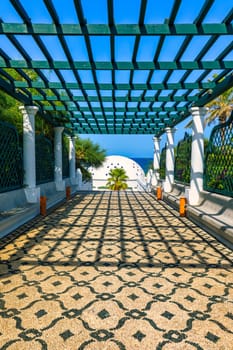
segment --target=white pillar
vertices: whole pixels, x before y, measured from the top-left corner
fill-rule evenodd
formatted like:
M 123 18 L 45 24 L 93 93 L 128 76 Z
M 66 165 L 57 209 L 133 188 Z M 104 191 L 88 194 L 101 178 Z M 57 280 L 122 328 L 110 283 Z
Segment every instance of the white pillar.
M 166 192 L 171 192 L 172 190 L 173 185 L 174 181 L 174 166 L 175 162 L 174 153 L 174 135 L 175 129 L 173 129 L 169 127 L 168 127 L 164 130 L 166 131 L 167 139 L 166 158 L 166 174 L 164 183 L 163 184 L 165 193 Z
M 40 187 L 36 188 L 36 170 L 35 147 L 35 116 L 39 108 L 35 106 L 20 106 L 19 108 L 23 115 L 23 152 L 24 174 L 24 185 L 26 186 L 25 191 L 26 198 L 29 203 L 35 203 L 39 201 L 40 191 Z
M 189 194 L 188 199 L 189 204 L 194 205 L 198 205 L 200 202 L 200 195 L 203 190 L 203 172 L 204 164 L 203 166 L 204 158 L 204 117 L 206 113 L 207 109 L 203 107 L 192 107 L 190 110 L 193 118 L 192 129 L 192 139 L 191 162 L 191 177 Z
M 76 171 L 76 175 L 78 183 L 78 189 L 81 190 L 82 188 L 82 173 L 80 168 L 79 167 Z
M 152 186 L 156 186 L 155 187 L 158 185 L 159 178 L 160 160 L 160 140 L 162 140 L 158 137 L 153 136 L 154 146 L 154 153 L 153 164 L 154 172 L 152 178 Z
M 64 127 L 54 127 L 54 148 L 55 162 L 55 166 L 54 170 L 55 180 L 56 190 L 59 191 L 64 191 L 65 189 L 65 181 L 63 181 L 62 174 L 62 133 L 64 129 Z
M 70 179 L 71 185 L 77 185 L 76 169 L 75 158 L 75 137 L 73 136 L 71 137 L 69 137 L 69 169 Z

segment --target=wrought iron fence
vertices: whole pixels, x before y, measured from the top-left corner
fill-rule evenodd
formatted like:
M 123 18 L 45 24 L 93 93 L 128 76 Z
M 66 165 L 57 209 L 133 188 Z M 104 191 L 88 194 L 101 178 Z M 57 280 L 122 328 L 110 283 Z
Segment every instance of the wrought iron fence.
M 233 112 L 231 116 L 226 123 L 217 126 L 213 128 L 208 145 L 206 152 L 204 168 L 204 189 L 211 192 L 214 192 L 233 197 Z
M 22 151 L 19 145 L 19 139 L 17 129 L 13 126 L 5 122 L 0 122 L 0 192 L 5 192 L 17 189 L 23 187 L 23 181 L 24 173 L 23 168 Z
M 36 135 L 35 141 L 36 147 L 36 184 L 47 183 L 45 182 L 53 181 L 54 179 L 54 149 L 53 144 L 50 139 L 49 139 L 42 134 L 38 134 L 40 135 Z
M 166 170 L 166 145 L 162 150 L 160 156 L 160 167 L 159 172 L 160 178 L 161 180 L 165 180 Z
M 192 136 L 187 133 L 185 133 L 184 138 L 178 143 L 176 153 L 175 161 L 174 178 L 176 181 L 185 184 L 189 184 L 190 182 L 191 162 L 191 154 Z
M 63 135 L 62 144 L 62 173 L 63 179 L 69 177 L 69 142 L 68 138 Z

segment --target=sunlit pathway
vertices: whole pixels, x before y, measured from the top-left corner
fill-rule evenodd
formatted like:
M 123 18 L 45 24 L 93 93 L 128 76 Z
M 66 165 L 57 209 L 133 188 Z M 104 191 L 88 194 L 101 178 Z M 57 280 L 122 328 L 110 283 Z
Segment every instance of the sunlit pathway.
M 178 213 L 146 193 L 129 193 L 93 192 L 77 196 L 45 217 L 36 219 L 14 234 L 13 240 L 8 242 L 1 250 L 0 311 L 0 349 L 40 350 L 87 349 L 95 350 L 136 349 L 144 350 L 205 349 L 210 350 L 233 349 L 233 252 L 185 218 L 179 218 Z

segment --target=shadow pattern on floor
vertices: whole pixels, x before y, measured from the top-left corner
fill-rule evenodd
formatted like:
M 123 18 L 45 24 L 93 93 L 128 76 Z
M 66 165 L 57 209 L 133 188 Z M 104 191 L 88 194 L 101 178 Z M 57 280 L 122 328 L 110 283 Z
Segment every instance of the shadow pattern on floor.
M 0 348 L 12 350 L 18 349 L 43 350 L 78 349 L 97 350 L 138 349 L 142 350 L 207 349 L 233 349 L 233 252 L 186 218 L 180 218 L 177 212 L 150 194 L 137 192 L 93 192 L 78 195 L 49 214 L 45 217 L 39 217 L 19 229 L 2 241 L 0 270 L 1 274 L 0 287 Z

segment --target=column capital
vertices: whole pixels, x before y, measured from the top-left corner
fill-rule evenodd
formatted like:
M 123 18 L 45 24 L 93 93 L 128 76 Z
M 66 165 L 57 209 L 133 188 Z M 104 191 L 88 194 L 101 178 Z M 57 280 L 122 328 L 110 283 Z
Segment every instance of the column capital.
M 19 107 L 19 110 L 24 114 L 35 115 L 39 109 L 37 106 L 35 106 L 31 105 L 33 106 L 23 105 Z
M 153 141 L 155 142 L 159 142 L 161 139 L 161 137 L 153 136 Z
M 191 107 L 189 110 L 193 117 L 198 115 L 203 116 L 208 112 L 209 108 L 208 107 L 204 107 L 205 106 L 201 107 Z
M 77 135 L 67 135 L 67 138 L 73 141 L 76 139 L 77 139 Z
M 55 132 L 62 133 L 64 129 L 64 127 L 60 126 L 55 126 L 54 128 Z
M 165 131 L 167 134 L 172 133 L 172 134 L 176 132 L 177 129 L 175 128 L 170 127 L 166 127 L 165 130 Z

